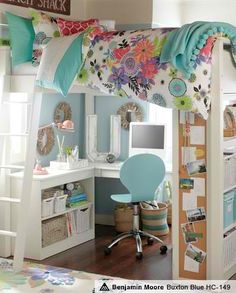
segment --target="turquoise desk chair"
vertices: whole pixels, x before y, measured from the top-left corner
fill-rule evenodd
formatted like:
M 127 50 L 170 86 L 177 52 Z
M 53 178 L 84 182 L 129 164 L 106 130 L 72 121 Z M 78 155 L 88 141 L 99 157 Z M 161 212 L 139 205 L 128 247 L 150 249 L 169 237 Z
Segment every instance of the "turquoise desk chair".
M 121 203 L 133 203 L 133 228 L 130 232 L 126 232 L 119 235 L 115 238 L 109 246 L 106 246 L 104 251 L 105 255 L 111 254 L 111 249 L 114 245 L 118 244 L 119 241 L 128 237 L 134 237 L 136 241 L 136 245 L 137 249 L 136 256 L 137 259 L 142 259 L 142 245 L 141 236 L 146 237 L 149 245 L 153 244 L 154 239 L 163 244 L 163 241 L 157 237 L 143 231 L 139 230 L 139 203 L 143 201 L 153 201 L 155 198 L 155 193 L 158 187 L 163 180 L 165 176 L 165 167 L 164 163 L 161 158 L 155 155 L 151 154 L 140 154 L 131 157 L 124 162 L 121 168 L 120 173 L 120 179 L 123 185 L 127 188 L 130 193 L 128 194 L 121 194 L 111 195 L 112 200 Z M 160 247 L 161 254 L 166 254 L 167 250 L 167 246 L 163 245 Z

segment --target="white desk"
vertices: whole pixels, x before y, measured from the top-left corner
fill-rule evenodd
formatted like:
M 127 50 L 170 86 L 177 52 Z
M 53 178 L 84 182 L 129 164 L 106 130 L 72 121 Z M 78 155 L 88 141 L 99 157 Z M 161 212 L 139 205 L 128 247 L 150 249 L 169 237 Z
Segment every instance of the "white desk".
M 94 238 L 95 228 L 94 229 L 95 218 L 97 223 L 108 223 L 112 224 L 113 220 L 113 217 L 104 215 L 99 215 L 95 217 L 94 205 L 95 199 L 95 190 L 94 177 L 112 178 L 119 178 L 120 169 L 122 165 L 122 162 L 116 162 L 112 164 L 100 162 L 95 163 L 89 163 L 88 167 L 72 170 L 57 170 L 48 168 L 48 175 L 34 175 L 32 183 L 32 192 L 31 205 L 29 209 L 30 219 L 28 229 L 29 233 L 27 239 L 26 252 L 25 256 L 29 258 L 40 260 L 60 252 L 84 242 Z M 80 234 L 69 237 L 64 240 L 55 243 L 47 247 L 42 247 L 41 238 L 42 240 L 42 223 L 45 219 L 41 215 L 41 192 L 45 189 L 71 182 L 74 181 L 81 181 L 86 191 L 89 200 L 92 204 L 90 229 Z M 18 172 L 10 175 L 11 187 L 11 195 L 15 197 L 20 197 L 19 190 L 20 192 L 23 176 L 23 172 Z M 12 230 L 16 230 L 16 221 L 17 207 L 13 206 L 11 216 Z M 166 179 L 171 180 L 171 172 L 167 167 Z M 71 210 L 67 209 L 59 215 L 65 214 Z M 54 218 L 60 214 L 54 214 L 49 218 Z
M 89 163 L 94 167 L 95 173 L 95 177 L 112 178 L 119 178 L 119 173 L 123 162 L 120 162 L 118 161 L 114 163 L 102 163 L 104 162 Z M 168 180 L 171 180 L 172 168 L 172 166 L 168 165 L 166 165 L 166 178 L 167 176 Z

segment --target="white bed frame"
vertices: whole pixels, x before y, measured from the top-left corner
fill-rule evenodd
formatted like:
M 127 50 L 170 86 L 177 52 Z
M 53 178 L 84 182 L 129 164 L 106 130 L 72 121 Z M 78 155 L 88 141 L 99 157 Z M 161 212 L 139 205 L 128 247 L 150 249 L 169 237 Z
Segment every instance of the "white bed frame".
M 236 272 L 236 262 L 230 267 L 225 270 L 223 265 L 224 259 L 223 247 L 224 243 L 223 238 L 223 197 L 224 187 L 223 180 L 224 176 L 223 163 L 223 101 L 236 100 L 236 71 L 231 62 L 230 58 L 223 50 L 223 45 L 228 42 L 222 38 L 217 40 L 213 53 L 212 80 L 212 103 L 210 117 L 208 121 L 207 142 L 208 146 L 207 157 L 208 178 L 207 199 L 207 279 L 211 280 L 222 279 L 227 279 Z M 31 127 L 29 135 L 29 146 L 25 166 L 25 179 L 22 194 L 30 193 L 32 178 L 32 172 L 35 155 L 35 151 L 39 118 L 40 107 L 43 94 L 53 92 L 46 89 L 34 87 L 35 76 L 17 75 L 11 75 L 10 64 L 10 50 L 7 48 L 0 48 L 0 98 L 9 92 L 26 93 L 33 96 L 33 105 L 34 119 L 31 120 Z M 173 214 L 172 225 L 173 257 L 173 279 L 179 279 L 179 217 L 178 188 L 179 184 L 178 171 L 179 170 L 178 163 L 179 152 L 178 147 L 178 113 L 175 109 L 173 120 Z M 94 91 L 85 87 L 81 87 L 76 85 L 72 89 L 70 93 L 81 93 L 85 94 L 85 115 L 94 114 L 94 97 L 107 95 L 100 92 Z M 21 252 L 25 242 L 25 231 L 16 245 L 16 269 L 22 265 L 23 256 Z M 18 230 L 22 233 L 24 224 L 27 220 L 27 213 L 23 212 L 28 208 L 30 198 L 26 196 L 23 200 L 20 211 L 22 220 Z

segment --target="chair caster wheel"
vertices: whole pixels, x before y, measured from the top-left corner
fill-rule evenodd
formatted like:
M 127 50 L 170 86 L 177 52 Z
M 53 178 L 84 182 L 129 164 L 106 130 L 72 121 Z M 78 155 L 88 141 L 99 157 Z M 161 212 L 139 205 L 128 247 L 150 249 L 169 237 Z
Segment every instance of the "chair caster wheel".
M 107 247 L 105 247 L 104 252 L 105 255 L 110 255 L 112 251 L 111 248 Z
M 165 255 L 166 254 L 168 249 L 167 246 L 164 245 L 160 247 L 160 253 L 161 255 Z
M 153 245 L 154 241 L 154 239 L 150 237 L 148 238 L 147 239 L 147 244 L 149 245 Z
M 136 255 L 136 259 L 141 260 L 143 256 L 142 252 L 137 252 Z

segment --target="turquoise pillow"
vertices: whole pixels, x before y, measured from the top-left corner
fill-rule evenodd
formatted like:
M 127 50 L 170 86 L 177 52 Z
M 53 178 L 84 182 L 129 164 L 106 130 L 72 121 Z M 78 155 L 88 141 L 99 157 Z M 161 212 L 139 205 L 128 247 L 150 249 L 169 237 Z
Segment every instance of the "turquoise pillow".
M 10 34 L 12 51 L 12 60 L 13 66 L 30 61 L 32 60 L 33 42 L 34 42 L 35 34 L 31 19 L 24 18 L 13 14 L 6 11 L 6 15 L 8 22 Z

